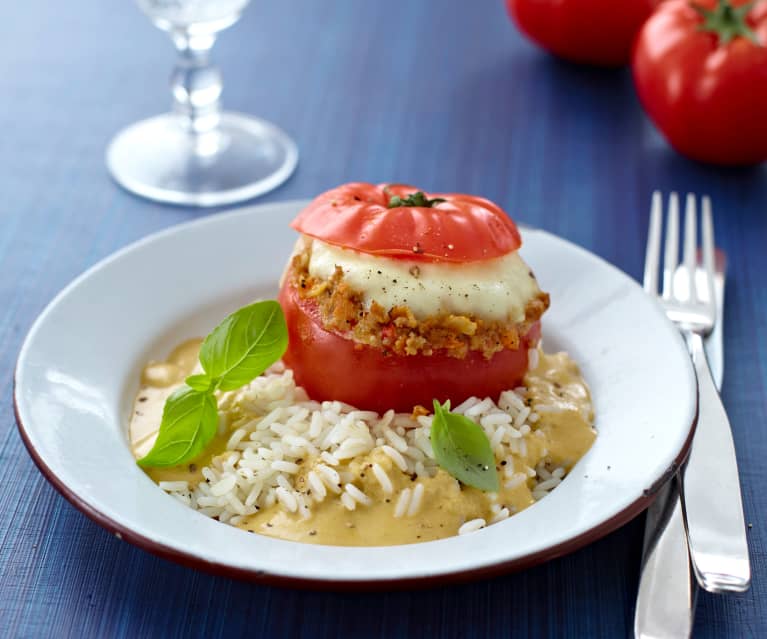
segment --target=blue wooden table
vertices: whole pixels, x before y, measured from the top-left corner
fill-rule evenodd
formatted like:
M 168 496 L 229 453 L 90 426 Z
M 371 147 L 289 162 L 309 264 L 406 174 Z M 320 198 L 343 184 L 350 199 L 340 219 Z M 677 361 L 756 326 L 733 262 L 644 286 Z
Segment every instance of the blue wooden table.
M 407 181 L 428 189 L 474 192 L 498 201 L 516 218 L 560 234 L 601 255 L 637 278 L 641 272 L 650 194 L 653 189 L 707 192 L 713 197 L 719 242 L 730 255 L 724 397 L 733 425 L 740 464 L 754 575 L 752 591 L 742 596 L 700 596 L 695 631 L 697 637 L 767 637 L 766 493 L 767 411 L 767 167 L 724 171 L 691 163 L 670 150 L 641 113 L 628 72 L 585 69 L 558 62 L 524 42 L 506 18 L 501 0 L 387 0 L 258 0 L 213 51 L 224 72 L 226 106 L 274 120 L 297 140 L 302 156 L 295 177 L 264 201 L 309 197 L 346 180 Z M 130 196 L 111 183 L 102 158 L 109 138 L 124 125 L 164 110 L 168 104 L 167 79 L 174 57 L 169 43 L 130 2 L 24 0 L 4 3 L 0 26 L 0 540 L 0 637 L 375 637 L 622 637 L 630 633 L 638 578 L 643 517 L 579 552 L 524 572 L 474 584 L 423 591 L 376 594 L 308 593 L 254 585 L 210 576 L 160 560 L 109 535 L 70 506 L 43 480 L 23 447 L 12 415 L 12 372 L 20 344 L 31 322 L 58 290 L 92 263 L 145 234 L 210 212 L 156 205 Z

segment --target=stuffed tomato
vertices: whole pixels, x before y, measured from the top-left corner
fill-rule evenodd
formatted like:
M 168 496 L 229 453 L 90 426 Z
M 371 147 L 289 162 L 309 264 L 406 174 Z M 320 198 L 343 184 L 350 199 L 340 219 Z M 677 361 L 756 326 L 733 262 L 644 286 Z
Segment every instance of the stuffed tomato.
M 492 396 L 519 385 L 528 368 L 528 352 L 540 339 L 540 318 L 549 305 L 548 295 L 540 290 L 533 274 L 517 252 L 522 242 L 515 224 L 498 206 L 482 198 L 457 194 L 426 194 L 411 186 L 352 183 L 319 195 L 291 224 L 301 234 L 284 274 L 279 297 L 288 324 L 289 344 L 284 360 L 311 398 L 318 400 L 339 400 L 363 409 L 409 411 L 418 406 L 431 406 L 433 399 L 458 403 L 471 396 Z

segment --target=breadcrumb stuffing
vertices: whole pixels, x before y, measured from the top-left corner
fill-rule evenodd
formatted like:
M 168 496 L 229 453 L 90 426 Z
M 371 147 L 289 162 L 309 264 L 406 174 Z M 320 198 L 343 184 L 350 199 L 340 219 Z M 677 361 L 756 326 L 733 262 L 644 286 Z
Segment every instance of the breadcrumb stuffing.
M 316 301 L 324 328 L 350 336 L 355 342 L 375 347 L 395 355 L 431 355 L 438 351 L 458 359 L 464 359 L 470 351 L 479 351 L 488 359 L 504 349 L 517 350 L 520 345 L 521 338 L 549 307 L 549 294 L 541 292 L 526 304 L 524 321 L 520 322 L 487 321 L 475 316 L 446 314 L 418 320 L 405 304 L 386 309 L 373 300 L 368 308 L 363 302 L 363 293 L 352 289 L 344 279 L 343 270 L 337 266 L 330 279 L 319 279 L 309 274 L 310 249 L 308 247 L 293 256 L 286 274 L 290 285 L 294 287 L 302 299 Z

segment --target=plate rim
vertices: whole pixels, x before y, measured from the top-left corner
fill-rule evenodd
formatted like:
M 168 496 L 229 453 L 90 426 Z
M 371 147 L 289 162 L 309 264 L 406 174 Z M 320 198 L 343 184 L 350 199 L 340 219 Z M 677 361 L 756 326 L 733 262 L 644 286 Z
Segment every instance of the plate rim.
M 429 587 L 467 582 L 522 570 L 573 552 L 605 536 L 633 519 L 653 502 L 659 488 L 679 470 L 689 454 L 698 419 L 697 400 L 687 436 L 678 454 L 660 477 L 637 498 L 611 517 L 580 533 L 561 542 L 519 557 L 466 569 L 413 576 L 369 579 L 305 577 L 285 575 L 208 560 L 192 552 L 180 550 L 139 533 L 96 508 L 67 485 L 45 462 L 33 444 L 20 413 L 18 374 L 29 347 L 49 311 L 72 289 L 94 272 L 141 246 L 186 229 L 216 222 L 222 218 L 260 214 L 262 210 L 278 207 L 293 208 L 305 205 L 310 200 L 294 199 L 239 207 L 201 218 L 190 220 L 158 230 L 134 241 L 104 257 L 76 277 L 57 293 L 39 314 L 30 327 L 20 349 L 13 375 L 13 403 L 15 419 L 20 436 L 30 456 L 45 479 L 74 507 L 111 534 L 158 557 L 211 574 L 270 585 L 303 589 L 348 591 L 353 590 L 373 591 Z M 589 256 L 633 281 L 625 272 L 598 255 L 566 239 L 539 228 L 518 224 L 521 228 L 546 234 Z

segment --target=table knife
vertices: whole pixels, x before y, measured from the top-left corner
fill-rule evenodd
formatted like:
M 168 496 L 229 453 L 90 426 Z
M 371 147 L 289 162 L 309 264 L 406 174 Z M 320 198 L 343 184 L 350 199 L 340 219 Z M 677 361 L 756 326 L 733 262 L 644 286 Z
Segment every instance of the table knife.
M 690 636 L 692 632 L 697 591 L 697 586 L 692 574 L 679 490 L 679 476 L 677 475 L 661 488 L 647 512 L 642 560 L 634 623 L 634 634 L 637 639 L 676 639 Z M 717 320 L 713 331 L 705 343 L 706 353 L 716 386 L 721 389 L 724 368 L 723 345 L 723 321 L 726 272 L 726 256 L 723 251 L 716 250 L 715 290 L 717 309 Z M 687 287 L 687 280 L 678 272 L 675 277 L 674 287 Z

